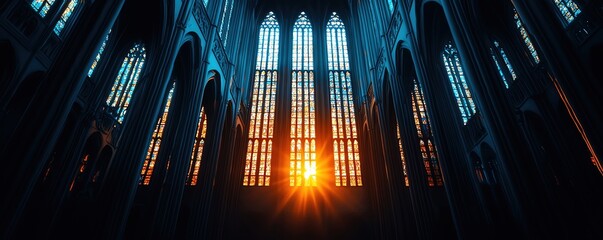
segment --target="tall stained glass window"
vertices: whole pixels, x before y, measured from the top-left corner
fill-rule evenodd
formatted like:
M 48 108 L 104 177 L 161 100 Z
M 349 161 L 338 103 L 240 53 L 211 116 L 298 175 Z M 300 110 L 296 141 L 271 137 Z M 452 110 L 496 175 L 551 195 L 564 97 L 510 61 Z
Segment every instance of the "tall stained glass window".
M 63 30 L 74 12 L 80 1 L 76 0 L 71 0 L 61 15 L 54 28 L 54 31 L 56 35 L 60 35 Z
M 414 89 L 412 93 L 412 100 L 413 114 L 419 140 L 419 143 L 426 173 L 428 185 L 432 187 L 435 186 L 443 186 L 443 181 L 439 165 L 437 151 L 433 142 L 433 136 L 431 130 L 431 124 L 428 116 L 424 99 L 424 95 L 420 84 L 414 79 Z
M 175 83 L 173 83 L 167 97 L 164 102 L 165 105 L 163 113 L 159 117 L 158 121 L 154 130 L 145 161 L 142 168 L 141 172 L 140 185 L 149 185 L 150 183 L 161 144 L 162 139 L 167 120 L 170 107 L 172 100 L 173 93 L 175 88 Z
M 272 151 L 274 122 L 276 103 L 276 93 L 278 76 L 277 72 L 278 68 L 279 40 L 279 25 L 273 12 L 270 12 L 260 26 L 255 76 L 253 85 L 252 100 L 248 146 L 246 158 L 243 186 L 269 186 L 270 182 Z
M 572 0 L 554 0 L 554 2 L 561 14 L 567 22 L 567 23 L 571 23 L 581 12 L 581 11 L 578 5 Z
M 205 109 L 203 106 L 199 117 L 198 125 L 195 137 L 195 141 L 190 161 L 187 177 L 186 185 L 193 186 L 197 185 L 198 177 L 201 164 L 202 157 L 207 131 L 207 116 L 205 113 Z
M 326 36 L 327 38 L 327 48 L 331 112 L 333 137 L 335 180 L 336 186 L 362 186 L 360 159 L 356 121 L 350 72 L 348 49 L 345 26 L 339 16 L 334 12 L 327 24 Z
M 233 10 L 233 0 L 226 0 L 222 14 L 222 16 L 220 24 L 220 29 L 219 33 L 225 47 L 226 46 L 228 38 L 228 33 L 230 26 L 231 19 Z
M 31 1 L 30 5 L 33 9 L 35 11 L 42 17 L 45 17 L 52 6 L 54 4 L 55 0 L 35 0 Z
M 119 123 L 122 123 L 126 113 L 136 85 L 145 62 L 146 54 L 144 46 L 140 43 L 134 45 L 134 47 L 130 49 L 121 66 L 113 86 L 106 102 L 109 108 L 109 112 L 114 115 L 114 116 Z
M 305 12 L 302 12 L 295 23 L 293 29 L 293 50 L 292 55 L 293 59 L 292 76 L 291 125 L 290 134 L 291 141 L 290 146 L 290 186 L 316 186 L 316 133 L 315 120 L 316 116 L 315 101 L 315 85 L 313 67 L 313 37 L 311 24 Z
M 493 41 L 494 48 L 490 48 L 490 52 L 499 73 L 504 84 L 507 89 L 512 81 L 516 80 L 517 76 L 504 50 L 497 41 Z
M 101 47 L 98 52 L 88 72 L 88 77 L 91 77 L 101 58 L 107 43 L 108 42 L 111 31 L 111 29 L 108 34 L 105 37 L 105 38 L 102 43 Z
M 458 106 L 460 111 L 463 122 L 466 124 L 469 119 L 476 113 L 476 107 L 474 103 L 473 98 L 468 86 L 461 63 L 459 53 L 457 49 L 451 43 L 445 45 L 444 51 L 442 55 L 445 66 L 452 88 Z
M 539 56 L 531 40 L 527 31 L 524 26 L 518 13 L 515 10 L 514 14 L 514 18 L 516 23 L 516 26 L 522 38 L 532 57 L 535 63 L 537 64 L 541 61 L 540 60 Z
M 404 178 L 405 186 L 408 187 L 410 186 L 407 168 L 406 161 L 403 149 L 403 144 L 401 136 L 400 128 L 398 123 L 396 123 L 396 127 L 397 139 L 398 146 L 400 151 L 400 155 L 402 163 Z

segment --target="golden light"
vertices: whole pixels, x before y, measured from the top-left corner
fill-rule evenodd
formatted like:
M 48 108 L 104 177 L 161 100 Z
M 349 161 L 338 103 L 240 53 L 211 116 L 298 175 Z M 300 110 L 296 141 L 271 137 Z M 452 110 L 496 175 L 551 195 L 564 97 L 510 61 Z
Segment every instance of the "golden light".
M 315 178 L 316 176 L 316 168 L 315 166 L 311 166 L 307 168 L 304 174 L 306 181 L 310 181 L 310 178 L 314 176 Z

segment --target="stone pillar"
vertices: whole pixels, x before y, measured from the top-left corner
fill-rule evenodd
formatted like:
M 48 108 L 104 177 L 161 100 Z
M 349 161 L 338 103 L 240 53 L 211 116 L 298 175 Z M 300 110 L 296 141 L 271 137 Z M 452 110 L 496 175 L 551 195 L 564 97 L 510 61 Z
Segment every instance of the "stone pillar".
M 2 172 L 5 193 L 1 199 L 2 205 L 0 221 L 3 236 L 8 237 L 14 229 L 15 224 L 20 217 L 34 186 L 44 167 L 63 128 L 65 122 L 73 104 L 83 84 L 87 71 L 97 51 L 82 51 L 82 49 L 91 49 L 98 50 L 106 33 L 115 21 L 123 5 L 124 0 L 109 0 L 102 2 L 98 1 L 83 9 L 71 31 L 75 33 L 88 33 L 86 34 L 72 34 L 62 43 L 64 47 L 56 57 L 57 61 L 51 66 L 41 84 L 40 89 L 44 89 L 32 101 L 32 106 L 24 114 L 13 135 L 9 136 L 8 145 L 2 147 L 1 155 L 4 160 Z

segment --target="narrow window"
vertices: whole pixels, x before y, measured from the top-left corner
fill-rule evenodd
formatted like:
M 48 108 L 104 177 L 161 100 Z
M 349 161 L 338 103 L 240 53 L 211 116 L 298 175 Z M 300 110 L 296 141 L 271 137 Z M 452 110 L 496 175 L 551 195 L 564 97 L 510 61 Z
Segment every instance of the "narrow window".
M 273 132 L 276 103 L 276 93 L 278 77 L 277 71 L 278 67 L 279 25 L 273 12 L 270 12 L 264 20 L 260 27 L 258 43 L 258 50 L 255 75 L 253 86 L 250 122 L 248 149 L 246 159 L 243 186 L 269 186 L 270 182 Z
M 540 60 L 539 56 L 531 40 L 528 33 L 523 24 L 517 12 L 515 10 L 514 14 L 514 18 L 516 22 L 516 26 L 524 42 L 534 61 L 537 65 L 540 61 Z
M 352 88 L 347 39 L 344 23 L 338 15 L 334 12 L 327 24 L 327 43 L 330 98 L 333 139 L 335 176 L 336 186 L 362 186 L 362 182 L 357 130 Z
M 566 20 L 568 24 L 572 22 L 581 12 L 581 11 L 578 5 L 572 0 L 554 0 L 554 2 L 558 9 L 560 13 L 564 18 Z
M 93 74 L 101 58 L 107 43 L 108 42 L 111 31 L 111 29 L 107 35 L 106 35 L 98 52 L 88 72 L 88 77 L 92 77 Z
M 166 124 L 170 107 L 172 100 L 173 93 L 175 88 L 175 83 L 173 83 L 167 97 L 164 102 L 165 106 L 162 115 L 160 115 L 158 121 L 154 130 L 145 161 L 142 168 L 141 173 L 141 179 L 139 184 L 144 185 L 149 185 L 150 183 L 154 168 L 158 155 L 160 149 L 164 131 Z
M 449 43 L 445 45 L 444 51 L 442 55 L 445 66 L 453 91 L 458 106 L 461 113 L 462 119 L 465 124 L 476 112 L 476 108 L 465 77 L 463 69 L 461 65 L 459 53 L 452 43 Z
M 426 172 L 427 182 L 430 187 L 443 185 L 443 181 L 439 165 L 437 151 L 433 142 L 433 137 L 430 120 L 427 114 L 426 105 L 424 99 L 424 95 L 420 83 L 416 80 L 414 80 L 414 90 L 412 94 L 412 100 L 413 114 L 419 140 L 419 144 Z
M 313 61 L 313 37 L 311 24 L 305 12 L 302 12 L 295 23 L 293 29 L 293 50 L 292 54 L 293 58 L 292 78 L 291 123 L 290 136 L 291 140 L 290 163 L 290 186 L 316 186 L 316 143 L 315 122 L 316 114 L 315 103 Z
M 106 102 L 108 106 L 108 110 L 116 119 L 120 123 L 122 123 L 126 114 L 128 107 L 142 70 L 146 56 L 146 52 L 144 46 L 138 42 L 128 53 L 121 66 L 113 86 Z
M 220 30 L 219 32 L 224 46 L 228 45 L 227 44 L 228 37 L 228 33 L 230 26 L 231 19 L 233 10 L 233 1 L 231 0 L 226 0 L 224 7 L 220 24 Z
M 402 163 L 404 178 L 405 186 L 408 187 L 410 186 L 408 174 L 407 169 L 406 160 L 404 155 L 403 146 L 400 129 L 398 123 L 396 123 L 396 129 L 398 146 L 400 151 L 400 155 Z
M 67 24 L 70 18 L 74 12 L 80 1 L 76 0 L 71 0 L 68 5 L 66 9 L 64 10 L 54 28 L 54 31 L 57 36 L 59 36 Z
M 208 0 L 203 0 L 203 3 L 206 8 L 208 4 Z
M 52 6 L 54 4 L 55 0 L 35 0 L 31 1 L 30 5 L 41 17 L 45 17 Z
M 490 48 L 490 53 L 492 57 L 503 82 L 507 90 L 512 82 L 512 81 L 516 80 L 517 76 L 504 50 L 497 41 L 493 41 L 494 48 Z
M 207 131 L 207 116 L 205 113 L 205 109 L 206 108 L 202 107 L 198 122 L 197 130 L 195 136 L 195 142 L 193 147 L 193 151 L 191 156 L 187 178 L 186 185 L 193 186 L 197 186 L 198 177 L 201 164 L 202 157 Z

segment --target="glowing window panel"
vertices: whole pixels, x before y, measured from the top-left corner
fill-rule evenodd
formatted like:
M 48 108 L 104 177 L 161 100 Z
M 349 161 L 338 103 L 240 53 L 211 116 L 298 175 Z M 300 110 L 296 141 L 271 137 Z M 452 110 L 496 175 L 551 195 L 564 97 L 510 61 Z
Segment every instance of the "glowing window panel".
M 224 5 L 224 7 L 220 24 L 220 29 L 219 33 L 225 47 L 227 44 L 228 37 L 228 33 L 230 26 L 230 25 L 233 9 L 233 0 L 227 0 Z
M 315 120 L 316 116 L 315 95 L 314 91 L 315 87 L 313 68 L 313 37 L 311 24 L 305 12 L 302 12 L 295 23 L 293 29 L 293 67 L 292 76 L 291 123 L 290 136 L 291 140 L 290 163 L 290 186 L 316 186 L 316 131 Z
M 331 109 L 334 155 L 335 182 L 337 186 L 362 186 L 362 182 L 359 149 L 357 135 L 356 121 L 349 62 L 348 49 L 345 26 L 340 17 L 334 11 L 327 24 L 327 49 L 329 76 L 330 101 Z
M 447 43 L 445 47 L 444 51 L 442 55 L 446 70 L 459 108 L 463 122 L 466 124 L 469 119 L 476 113 L 476 107 L 473 101 L 472 94 L 471 94 L 467 83 L 465 78 L 463 69 L 461 65 L 459 53 L 455 47 L 453 47 L 451 43 Z
M 530 38 L 528 33 L 523 24 L 517 12 L 515 10 L 514 14 L 514 18 L 516 22 L 516 26 L 521 36 L 533 59 L 536 64 L 540 63 L 540 59 L 538 54 Z
M 492 57 L 503 82 L 506 88 L 508 88 L 512 81 L 516 80 L 517 76 L 504 50 L 497 41 L 493 41 L 495 49 L 490 48 L 490 53 Z M 501 64 L 501 62 L 504 63 L 505 64 Z
M 572 0 L 554 0 L 555 4 L 559 10 L 562 16 L 564 17 L 568 24 L 572 22 L 581 12 L 581 11 L 578 5 Z
M 60 35 L 60 34 L 65 27 L 68 21 L 72 15 L 79 2 L 78 0 L 71 0 L 66 8 L 61 15 L 54 28 L 54 31 L 56 35 Z
M 198 122 L 197 130 L 195 136 L 195 141 L 190 161 L 189 168 L 187 175 L 186 185 L 192 186 L 196 186 L 197 184 L 202 157 L 204 146 L 206 140 L 207 130 L 207 116 L 205 113 L 205 109 L 206 108 L 202 107 Z
M 146 52 L 144 46 L 139 43 L 130 49 L 121 66 L 113 86 L 106 102 L 109 108 L 109 112 L 112 113 L 118 122 L 122 123 L 127 112 L 128 107 L 138 80 L 146 59 Z
M 394 0 L 388 0 L 388 6 L 391 14 L 392 13 L 393 13 L 395 5 Z
M 74 188 L 76 184 L 77 183 L 81 182 L 83 179 L 85 171 L 89 169 L 88 168 L 90 156 L 89 154 L 86 154 L 82 159 L 79 165 L 78 172 L 76 173 L 76 177 L 73 179 L 69 189 L 69 191 L 73 191 Z
M 171 88 L 165 101 L 165 106 L 162 115 L 160 115 L 154 131 L 152 137 L 144 164 L 142 170 L 141 169 L 140 185 L 149 185 L 150 183 L 154 168 L 160 148 L 163 135 L 167 120 L 170 107 L 172 100 L 173 93 L 175 88 L 175 82 Z
M 396 123 L 397 131 L 396 130 L 397 136 L 397 140 L 400 152 L 401 161 L 402 161 L 403 172 L 404 176 L 405 186 L 408 187 L 410 186 L 408 175 L 406 162 L 403 149 L 402 140 L 399 125 L 400 124 Z
M 108 34 L 104 37 L 106 38 L 104 39 L 100 49 L 95 58 L 88 72 L 88 77 L 91 77 L 101 58 L 107 43 L 109 39 L 109 36 L 111 32 L 111 29 Z
M 206 8 L 208 4 L 208 0 L 203 0 L 203 3 Z
M 414 84 L 414 90 L 412 94 L 412 100 L 413 114 L 419 140 L 419 143 L 426 173 L 427 178 L 427 182 L 430 187 L 439 186 L 443 186 L 443 181 L 439 165 L 437 151 L 433 143 L 433 136 L 431 130 L 431 126 L 429 118 L 427 114 L 426 106 L 422 89 L 419 83 L 415 79 Z
M 52 6 L 54 4 L 55 0 L 35 0 L 31 1 L 30 5 L 33 9 L 35 11 L 42 17 L 45 17 Z
M 245 165 L 245 169 L 243 183 L 244 186 L 269 186 L 270 182 L 272 150 L 272 143 L 274 122 L 276 103 L 276 90 L 278 78 L 277 71 L 278 67 L 279 25 L 273 12 L 270 12 L 260 26 L 255 76 L 253 85 L 250 125 L 248 139 L 249 139 Z

